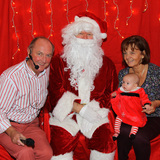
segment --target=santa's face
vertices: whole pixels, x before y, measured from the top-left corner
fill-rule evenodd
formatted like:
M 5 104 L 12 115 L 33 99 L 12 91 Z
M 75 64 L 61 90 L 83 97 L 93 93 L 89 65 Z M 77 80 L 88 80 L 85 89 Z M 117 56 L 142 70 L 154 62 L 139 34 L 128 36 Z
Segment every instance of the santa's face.
M 75 87 L 78 83 L 79 79 L 82 75 L 82 73 L 84 78 L 84 75 L 89 82 L 90 80 L 91 85 L 93 85 L 93 82 L 95 77 L 102 65 L 102 56 L 104 55 L 103 51 L 99 45 L 98 44 L 92 33 L 84 31 L 83 31 L 78 34 L 70 39 L 70 43 L 64 46 L 64 53 L 62 56 L 67 63 L 67 69 L 70 69 L 71 71 L 71 76 L 70 74 L 71 85 Z
M 76 35 L 77 38 L 86 39 L 93 39 L 93 33 L 91 32 L 82 31 Z

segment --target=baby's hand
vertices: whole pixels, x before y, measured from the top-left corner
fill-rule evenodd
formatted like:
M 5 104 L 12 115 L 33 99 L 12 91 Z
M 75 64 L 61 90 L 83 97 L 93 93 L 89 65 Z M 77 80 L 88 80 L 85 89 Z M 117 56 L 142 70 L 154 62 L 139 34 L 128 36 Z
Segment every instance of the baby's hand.
M 117 95 L 116 91 L 115 93 L 114 91 L 111 95 L 111 97 L 116 97 Z

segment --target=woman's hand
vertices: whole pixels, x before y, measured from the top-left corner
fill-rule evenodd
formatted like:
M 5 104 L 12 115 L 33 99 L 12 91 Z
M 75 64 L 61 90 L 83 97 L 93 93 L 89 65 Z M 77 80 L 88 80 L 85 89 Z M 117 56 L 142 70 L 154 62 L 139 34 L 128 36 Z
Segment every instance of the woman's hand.
M 152 101 L 151 104 L 152 105 L 146 105 L 143 107 L 143 111 L 141 112 L 144 112 L 148 114 L 150 114 L 156 111 L 155 110 L 158 106 L 159 108 L 160 101 L 158 100 L 154 100 L 156 101 Z

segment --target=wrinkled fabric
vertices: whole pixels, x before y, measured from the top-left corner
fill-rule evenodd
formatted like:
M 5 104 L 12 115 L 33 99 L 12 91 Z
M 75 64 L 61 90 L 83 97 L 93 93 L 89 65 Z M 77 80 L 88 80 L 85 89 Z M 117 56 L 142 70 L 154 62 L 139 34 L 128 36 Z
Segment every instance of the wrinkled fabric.
M 65 154 L 65 153 L 73 151 L 77 144 L 79 139 L 79 133 L 74 137 L 67 131 L 60 127 L 56 126 L 53 126 L 52 124 L 51 129 L 51 141 L 50 143 L 53 150 L 53 154 L 56 156 L 61 154 Z

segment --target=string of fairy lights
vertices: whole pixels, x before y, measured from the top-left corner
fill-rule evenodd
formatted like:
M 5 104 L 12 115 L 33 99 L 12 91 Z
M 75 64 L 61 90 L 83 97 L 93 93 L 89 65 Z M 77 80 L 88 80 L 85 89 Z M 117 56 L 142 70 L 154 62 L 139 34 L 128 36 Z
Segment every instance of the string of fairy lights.
M 89 5 L 87 0 L 85 0 L 86 2 L 86 11 L 88 11 L 88 9 Z
M 50 23 L 51 23 L 49 27 L 50 27 L 50 33 L 48 37 L 49 38 L 53 36 L 53 18 L 52 20 L 53 15 L 52 2 L 52 0 L 49 1 L 51 2 L 48 2 L 48 3 L 50 7 Z
M 11 0 L 11 6 L 13 14 L 12 19 L 12 27 L 14 28 L 15 32 L 15 34 L 17 42 L 17 49 L 14 54 L 13 53 L 12 59 L 14 59 L 14 56 L 18 53 L 16 52 L 20 51 L 19 44 L 19 39 L 16 27 L 14 19 L 15 17 L 16 12 L 15 11 L 15 2 L 14 4 L 13 0 Z
M 145 8 L 143 12 L 146 12 L 148 8 L 148 0 L 145 0 Z
M 30 24 L 32 29 L 31 30 L 31 35 L 34 39 L 34 32 L 33 34 L 34 30 L 33 15 L 33 6 L 32 8 L 33 4 L 33 0 L 31 0 L 31 4 L 30 9 L 31 17 L 30 21 L 31 20 Z
M 117 24 L 116 26 L 117 22 L 118 20 L 119 22 L 119 7 L 116 0 L 113 0 L 113 4 L 115 5 L 115 9 L 117 9 L 117 13 L 116 18 L 114 22 L 114 28 L 117 32 L 119 35 L 120 36 L 123 38 L 123 37 L 120 32 L 119 32 Z
M 16 7 L 16 5 L 14 1 L 12 0 L 11 1 L 11 5 L 10 3 L 12 10 L 13 14 L 12 19 L 12 26 L 14 29 L 15 34 L 17 42 L 17 49 L 12 56 L 12 59 L 14 59 L 14 57 L 17 53 L 18 52 L 20 51 L 19 42 L 19 38 L 17 29 L 15 23 L 15 15 L 19 13 L 15 11 Z M 31 34 L 32 38 L 36 38 L 35 37 L 37 33 L 34 30 L 33 15 L 33 0 L 31 0 L 31 2 L 29 3 L 31 3 L 29 11 L 31 16 L 29 25 L 31 25 Z M 52 0 L 50 0 L 48 3 L 50 10 L 49 9 L 50 17 L 50 23 L 49 27 L 50 29 L 50 33 L 48 37 L 49 38 L 53 36 L 53 21 L 52 17 L 53 17 Z M 68 12 L 68 7 L 67 10 Z
M 118 6 L 119 1 L 117 0 L 102 0 L 103 4 L 103 5 L 104 21 L 108 22 L 107 21 L 107 17 L 109 14 L 107 10 L 107 6 L 108 8 L 111 4 L 114 5 L 114 9 L 116 13 L 116 18 L 115 16 L 114 24 L 113 26 L 115 30 L 121 38 L 125 38 L 124 37 L 119 29 L 117 22 L 119 21 L 120 12 L 119 9 L 119 4 Z M 20 50 L 19 40 L 18 31 L 15 22 L 16 14 L 18 14 L 18 12 L 16 12 L 16 5 L 15 0 L 11 0 L 10 3 L 13 14 L 12 19 L 12 26 L 14 29 L 14 33 L 16 38 L 17 44 L 17 48 L 12 57 L 13 60 L 14 58 L 14 57 Z M 29 10 L 30 14 L 30 21 L 29 25 L 31 25 L 31 35 L 33 39 L 36 35 L 37 34 L 34 28 L 34 16 L 33 1 L 35 0 L 30 0 L 30 6 Z M 49 24 L 50 32 L 48 38 L 52 37 L 53 35 L 54 30 L 53 29 L 53 5 L 52 0 L 45 0 L 48 1 L 49 14 L 50 18 L 50 26 Z M 129 20 L 132 18 L 134 11 L 133 6 L 134 0 L 130 0 L 130 5 L 128 6 L 130 10 L 130 15 L 126 17 L 126 26 L 130 25 L 129 24 Z M 69 0 L 63 0 L 64 4 L 64 10 L 68 24 L 71 23 L 69 20 Z M 144 8 L 143 13 L 147 11 L 148 7 L 148 0 L 145 0 Z M 84 0 L 85 4 L 85 10 L 88 11 L 89 6 L 89 2 L 88 0 Z M 160 17 L 159 20 L 160 22 Z M 83 0 L 79 0 L 81 1 Z
M 133 10 L 132 5 L 133 5 L 133 1 L 134 0 L 130 1 L 130 16 L 128 16 L 126 21 L 126 25 L 128 25 L 128 22 L 130 18 L 131 18 L 133 14 Z
M 66 17 L 68 24 L 70 23 L 69 20 L 69 14 L 68 16 L 69 12 L 69 0 L 66 0 L 66 4 L 65 2 L 64 7 L 65 7 L 64 10 L 66 13 Z
M 104 7 L 104 21 L 107 21 L 107 13 L 106 8 L 106 4 L 108 1 L 103 0 L 104 5 L 103 9 Z

